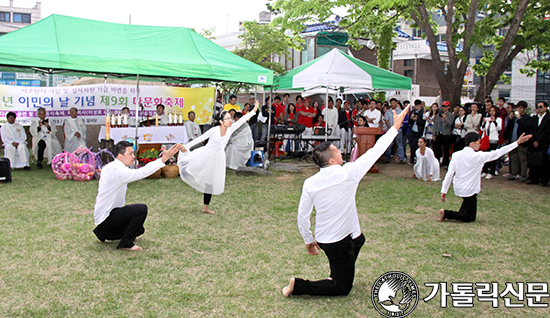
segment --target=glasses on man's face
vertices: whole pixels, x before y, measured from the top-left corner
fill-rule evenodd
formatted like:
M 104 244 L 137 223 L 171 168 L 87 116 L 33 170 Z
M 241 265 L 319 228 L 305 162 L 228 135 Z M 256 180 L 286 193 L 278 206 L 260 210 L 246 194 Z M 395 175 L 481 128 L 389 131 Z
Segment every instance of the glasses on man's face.
M 224 122 L 226 120 L 230 120 L 233 118 L 229 117 L 226 117 L 228 118 L 223 118 Z
M 541 106 L 536 107 L 539 109 L 543 109 L 545 107 Z

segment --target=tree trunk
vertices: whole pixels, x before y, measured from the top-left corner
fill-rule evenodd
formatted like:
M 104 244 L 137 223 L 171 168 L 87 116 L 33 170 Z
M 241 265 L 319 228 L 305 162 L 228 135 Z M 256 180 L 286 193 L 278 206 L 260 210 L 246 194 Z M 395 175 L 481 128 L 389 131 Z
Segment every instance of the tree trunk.
M 485 95 L 490 94 L 504 72 L 512 62 L 519 52 L 520 52 L 524 49 L 524 45 L 517 45 L 512 49 L 515 39 L 528 6 L 530 0 L 520 0 L 517 6 L 509 28 L 502 44 L 482 83 L 481 83 L 480 88 L 476 94 L 475 100 L 483 103 Z

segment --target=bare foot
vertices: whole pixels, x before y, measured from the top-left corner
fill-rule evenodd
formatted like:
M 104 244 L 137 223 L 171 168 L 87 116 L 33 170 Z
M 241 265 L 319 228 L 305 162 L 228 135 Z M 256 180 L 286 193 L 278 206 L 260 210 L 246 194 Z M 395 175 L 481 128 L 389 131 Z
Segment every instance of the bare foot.
M 445 218 L 444 217 L 444 213 L 445 215 L 444 209 L 440 209 L 440 220 L 438 221 L 442 222 L 446 222 Z
M 208 208 L 204 208 L 202 211 L 203 213 L 214 214 L 216 213 Z
M 289 282 L 289 285 L 283 288 L 282 291 L 282 292 L 285 297 L 289 297 L 292 293 L 294 289 L 295 282 L 295 278 L 291 278 Z
M 120 248 L 121 250 L 134 251 L 140 251 L 143 249 L 139 246 L 135 245 L 130 248 Z

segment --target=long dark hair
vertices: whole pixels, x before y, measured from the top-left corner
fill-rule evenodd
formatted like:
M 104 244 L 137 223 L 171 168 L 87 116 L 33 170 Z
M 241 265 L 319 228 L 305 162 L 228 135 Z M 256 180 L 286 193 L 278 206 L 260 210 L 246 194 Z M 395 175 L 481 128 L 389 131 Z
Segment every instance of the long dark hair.
M 290 103 L 287 108 L 287 113 L 290 113 L 295 114 L 296 112 L 296 106 L 292 103 Z M 294 108 L 292 112 L 290 110 L 290 106 L 292 106 Z
M 225 115 L 230 112 L 226 110 L 223 110 L 215 116 L 215 120 L 214 121 L 213 126 L 216 126 L 221 125 L 220 122 L 225 116 Z

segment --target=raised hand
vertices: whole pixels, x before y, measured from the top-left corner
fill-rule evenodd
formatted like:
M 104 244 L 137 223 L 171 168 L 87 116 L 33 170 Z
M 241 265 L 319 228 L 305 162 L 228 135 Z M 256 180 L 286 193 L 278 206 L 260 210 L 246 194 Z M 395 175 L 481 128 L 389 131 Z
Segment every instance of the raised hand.
M 177 143 L 170 148 L 170 149 L 163 151 L 161 159 L 162 162 L 164 163 L 174 156 L 179 150 L 180 148 Z
M 408 113 L 410 108 L 410 104 L 398 115 L 397 115 L 395 110 L 393 110 L 394 125 L 392 126 L 397 130 L 399 130 L 401 127 L 405 117 Z
M 257 100 L 253 109 L 253 112 L 256 112 L 258 110 L 259 106 L 259 101 Z
M 517 141 L 518 145 L 525 142 L 529 140 L 532 136 L 531 134 L 526 136 L 524 132 L 518 139 Z M 538 144 L 535 140 L 535 144 L 536 142 L 537 144 L 535 147 L 538 147 Z

